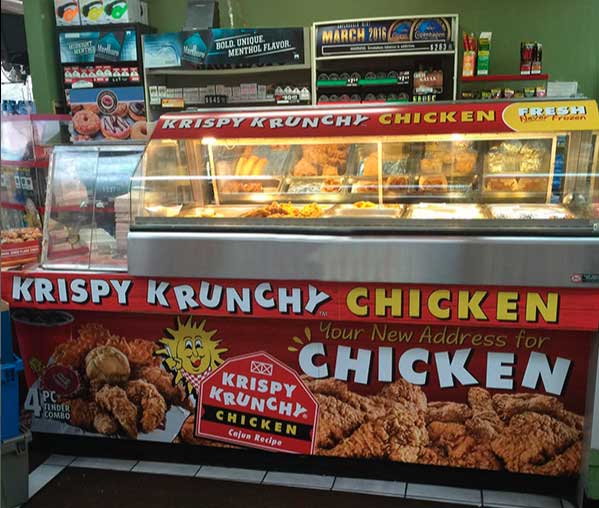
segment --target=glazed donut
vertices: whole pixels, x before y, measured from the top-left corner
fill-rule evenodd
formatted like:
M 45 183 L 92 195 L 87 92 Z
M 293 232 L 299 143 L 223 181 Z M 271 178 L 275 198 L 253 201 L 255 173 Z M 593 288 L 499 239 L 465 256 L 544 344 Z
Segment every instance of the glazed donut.
M 114 114 L 118 115 L 119 117 L 123 117 L 127 115 L 128 111 L 128 105 L 125 103 L 119 103 L 117 107 Z
M 109 115 L 111 116 L 106 116 L 101 119 L 101 129 L 102 135 L 106 138 L 121 140 L 129 138 L 131 129 L 129 123 L 122 118 L 116 115 Z
M 147 121 L 136 121 L 131 127 L 131 139 L 138 140 L 145 140 L 148 138 L 147 125 Z
M 87 104 L 83 104 L 83 109 L 97 114 L 98 112 L 99 114 L 99 108 L 97 104 L 93 103 L 89 103 Z
M 135 121 L 140 121 L 145 120 L 145 106 L 143 102 L 133 102 L 128 105 L 129 111 L 129 116 Z
M 79 111 L 73 115 L 73 126 L 78 133 L 87 136 L 95 136 L 101 128 L 100 119 L 96 113 L 84 109 L 84 110 Z

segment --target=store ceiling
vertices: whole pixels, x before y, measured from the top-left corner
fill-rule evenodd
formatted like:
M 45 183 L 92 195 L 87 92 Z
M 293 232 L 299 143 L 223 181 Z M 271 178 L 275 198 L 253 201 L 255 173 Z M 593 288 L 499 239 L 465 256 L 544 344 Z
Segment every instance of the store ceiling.
M 1 10 L 2 13 L 20 14 L 21 16 L 23 13 L 23 0 L 0 0 Z

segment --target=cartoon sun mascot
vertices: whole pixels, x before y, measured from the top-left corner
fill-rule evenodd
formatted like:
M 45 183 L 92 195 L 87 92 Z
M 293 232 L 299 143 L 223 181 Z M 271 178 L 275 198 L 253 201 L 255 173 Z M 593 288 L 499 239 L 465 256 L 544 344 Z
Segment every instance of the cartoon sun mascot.
M 155 353 L 165 358 L 164 363 L 167 368 L 175 374 L 175 383 L 184 383 L 189 394 L 199 387 L 200 380 L 214 370 L 224 362 L 220 355 L 229 349 L 218 347 L 221 341 L 212 339 L 218 330 L 205 331 L 205 320 L 198 324 L 190 317 L 184 324 L 179 316 L 176 329 L 167 328 L 166 332 L 171 337 L 163 337 L 158 342 L 165 346 Z

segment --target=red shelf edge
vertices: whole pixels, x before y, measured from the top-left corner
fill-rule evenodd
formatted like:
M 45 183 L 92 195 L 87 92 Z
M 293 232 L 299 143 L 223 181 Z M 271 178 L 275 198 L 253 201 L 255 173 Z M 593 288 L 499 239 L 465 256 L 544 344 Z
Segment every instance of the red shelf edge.
M 481 81 L 479 82 L 489 81 L 493 82 L 508 81 L 546 81 L 550 78 L 548 74 L 529 74 L 525 75 L 515 74 L 499 74 L 495 75 L 466 76 L 461 77 L 462 82 L 474 82 Z
M 17 167 L 26 168 L 47 168 L 49 164 L 49 159 L 39 159 L 37 160 L 23 160 L 19 161 L 7 160 L 1 160 L 0 165 L 5 166 Z

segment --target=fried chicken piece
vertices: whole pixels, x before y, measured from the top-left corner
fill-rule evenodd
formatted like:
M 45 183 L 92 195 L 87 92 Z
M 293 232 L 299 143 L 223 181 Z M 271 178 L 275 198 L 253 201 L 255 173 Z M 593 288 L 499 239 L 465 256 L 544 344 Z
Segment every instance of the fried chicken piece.
M 577 441 L 563 452 L 542 465 L 527 465 L 522 468 L 521 472 L 535 474 L 553 476 L 574 476 L 578 475 L 580 471 L 580 467 L 582 446 L 582 441 Z
M 329 164 L 325 164 L 323 167 L 322 172 L 322 176 L 338 176 L 338 168 Z
M 373 458 L 385 458 L 396 461 L 407 462 L 413 462 L 417 461 L 422 446 L 427 445 L 428 437 L 423 417 L 416 412 L 406 410 L 398 406 L 382 417 L 364 423 L 358 429 L 331 450 L 321 450 L 319 454 L 340 457 Z
M 94 418 L 93 425 L 96 431 L 102 434 L 109 435 L 114 434 L 118 431 L 119 427 L 118 422 L 112 416 L 107 413 L 102 412 L 98 412 Z
M 122 337 L 112 336 L 104 344 L 104 345 L 113 347 L 121 351 L 127 358 L 132 368 L 137 368 L 145 366 L 159 365 L 160 359 L 153 354 L 157 350 L 157 346 L 153 341 L 141 339 L 126 339 Z
M 165 400 L 154 385 L 142 380 L 135 380 L 128 382 L 126 389 L 126 393 L 129 400 L 136 404 L 141 414 L 140 422 L 142 430 L 147 433 L 156 429 L 165 419 L 167 407 Z
M 316 167 L 306 159 L 302 157 L 295 165 L 293 169 L 293 175 L 299 177 L 303 177 L 318 176 L 318 171 Z
M 180 429 L 179 436 L 182 441 L 188 444 L 203 446 L 208 446 L 224 448 L 240 448 L 242 447 L 230 444 L 214 440 L 194 436 L 195 424 L 195 415 L 190 415 L 185 421 Z
M 453 402 L 429 402 L 427 407 L 426 420 L 428 424 L 433 421 L 446 422 L 456 422 L 463 423 L 468 419 L 472 417 L 472 410 L 465 404 Z
M 523 472 L 533 466 L 541 466 L 554 459 L 556 455 L 560 454 L 578 440 L 580 435 L 579 431 L 548 415 L 531 412 L 524 412 L 513 417 L 501 433 L 491 443 L 491 449 L 504 461 L 506 469 L 512 472 Z
M 329 395 L 346 402 L 352 396 L 352 392 L 348 388 L 347 384 L 334 378 L 329 378 L 317 379 L 306 376 L 302 376 L 302 380 L 307 388 L 314 394 L 318 394 Z
M 421 387 L 410 383 L 400 378 L 399 380 L 384 386 L 379 394 L 381 397 L 385 397 L 395 401 L 399 401 L 406 400 L 413 403 L 420 411 L 426 411 L 427 407 L 427 398 Z
M 112 335 L 108 329 L 101 324 L 97 323 L 86 323 L 80 327 L 79 332 L 79 340 L 88 341 L 91 343 L 97 343 L 105 341 L 109 339 Z
M 135 371 L 134 376 L 138 379 L 146 381 L 155 386 L 168 405 L 185 406 L 186 396 L 183 387 L 174 384 L 174 378 L 172 374 L 162 368 L 153 366 L 146 366 Z
M 54 350 L 52 357 L 55 363 L 67 367 L 77 370 L 80 370 L 84 368 L 84 361 L 87 354 L 95 347 L 96 342 L 90 339 L 73 339 L 60 344 Z
M 319 406 L 319 417 L 317 431 L 317 445 L 319 448 L 328 449 L 338 444 L 342 440 L 348 436 L 366 420 L 366 414 L 362 411 L 357 409 L 348 403 L 333 396 L 319 393 L 315 394 Z
M 82 399 L 73 399 L 66 402 L 70 408 L 68 424 L 88 430 L 94 430 L 94 419 L 98 411 L 98 407 L 94 402 L 90 402 Z
M 113 416 L 124 430 L 129 437 L 137 438 L 137 408 L 128 398 L 126 393 L 121 387 L 106 385 L 96 393 L 95 400 L 99 407 Z
M 487 440 L 494 439 L 504 426 L 493 406 L 493 402 L 490 394 L 486 389 L 476 387 L 470 389 L 468 393 L 468 400 L 472 410 L 472 418 L 466 421 L 466 426 L 472 435 L 479 440 Z
M 427 427 L 433 450 L 421 454 L 421 458 L 429 464 L 444 465 L 494 470 L 501 470 L 501 465 L 495 456 L 487 442 L 480 442 L 468 434 L 466 426 L 460 423 L 432 421 Z
M 495 394 L 492 399 L 494 406 L 501 418 L 507 421 L 512 417 L 518 414 L 531 411 L 550 415 L 554 416 L 563 410 L 563 404 L 555 397 L 545 395 L 530 393 L 523 393 L 519 394 Z

